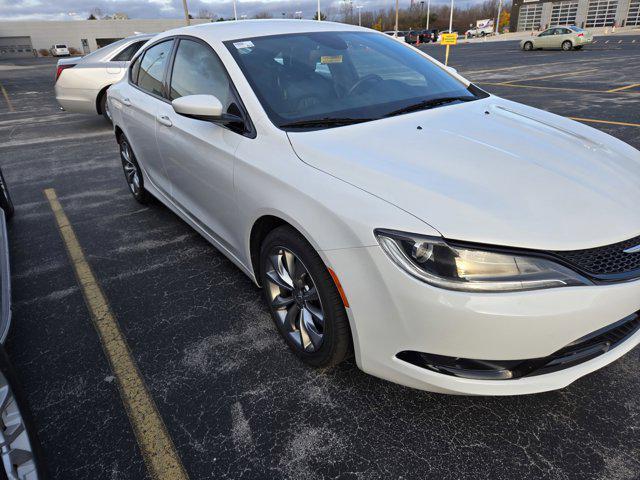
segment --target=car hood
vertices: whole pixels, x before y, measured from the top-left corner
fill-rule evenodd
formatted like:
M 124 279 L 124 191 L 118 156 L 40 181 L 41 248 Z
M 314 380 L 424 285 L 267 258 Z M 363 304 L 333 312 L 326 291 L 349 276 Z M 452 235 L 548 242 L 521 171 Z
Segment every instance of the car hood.
M 412 214 L 439 231 L 446 238 L 525 248 L 568 250 L 601 246 L 637 236 L 640 228 L 640 152 L 619 140 L 579 123 L 549 113 L 495 97 L 355 125 L 314 131 L 288 133 L 293 148 L 302 161 L 387 201 Z

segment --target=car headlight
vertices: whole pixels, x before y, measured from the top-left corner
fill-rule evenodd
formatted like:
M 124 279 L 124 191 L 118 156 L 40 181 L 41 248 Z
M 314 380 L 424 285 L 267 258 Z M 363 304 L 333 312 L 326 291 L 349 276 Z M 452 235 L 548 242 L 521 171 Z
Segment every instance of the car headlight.
M 492 251 L 449 244 L 440 238 L 379 229 L 374 232 L 381 247 L 394 263 L 407 273 L 434 286 L 453 290 L 483 292 L 494 292 L 517 291 L 592 284 L 589 280 L 572 270 L 545 258 Z

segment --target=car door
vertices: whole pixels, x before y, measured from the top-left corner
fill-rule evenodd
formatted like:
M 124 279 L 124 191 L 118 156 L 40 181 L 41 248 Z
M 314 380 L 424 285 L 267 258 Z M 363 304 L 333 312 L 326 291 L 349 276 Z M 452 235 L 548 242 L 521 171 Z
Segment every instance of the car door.
M 242 138 L 242 133 L 223 125 L 178 115 L 168 102 L 159 107 L 157 114 L 158 125 L 157 134 L 158 147 L 172 186 L 172 198 L 175 203 L 215 237 L 233 251 L 238 251 L 231 245 L 232 229 L 237 216 L 233 184 L 235 152 Z M 175 52 L 168 87 L 170 100 L 189 95 L 204 94 L 216 96 L 222 104 L 224 112 L 240 114 L 239 103 L 225 68 L 211 46 L 193 37 L 180 37 Z
M 554 29 L 548 29 L 542 32 L 535 38 L 534 43 L 535 48 L 548 48 L 549 46 L 549 40 L 552 33 Z
M 156 139 L 156 119 L 160 107 L 166 104 L 167 100 L 164 86 L 166 73 L 173 44 L 172 38 L 158 42 L 146 49 L 136 60 L 132 65 L 130 72 L 129 87 L 125 90 L 126 94 L 121 100 L 126 135 L 134 153 L 142 169 L 152 184 L 167 196 L 170 192 L 170 185 L 159 154 Z

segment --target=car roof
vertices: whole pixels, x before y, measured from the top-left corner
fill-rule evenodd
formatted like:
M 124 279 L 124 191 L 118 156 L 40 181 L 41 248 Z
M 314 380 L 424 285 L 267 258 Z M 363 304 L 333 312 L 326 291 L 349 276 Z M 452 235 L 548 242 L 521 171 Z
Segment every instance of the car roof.
M 283 34 L 319 32 L 324 31 L 354 31 L 373 32 L 373 30 L 362 27 L 326 21 L 279 19 L 255 19 L 249 20 L 215 22 L 205 23 L 187 27 L 183 27 L 167 31 L 157 36 L 158 39 L 163 37 L 177 35 L 193 35 L 211 42 L 221 42 L 238 39 Z

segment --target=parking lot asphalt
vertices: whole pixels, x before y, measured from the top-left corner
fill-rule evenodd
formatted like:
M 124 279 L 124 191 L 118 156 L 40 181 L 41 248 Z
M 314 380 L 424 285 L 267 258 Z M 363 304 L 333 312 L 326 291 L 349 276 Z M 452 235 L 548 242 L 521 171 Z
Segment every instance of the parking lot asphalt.
M 124 181 L 114 136 L 103 119 L 59 112 L 53 94 L 54 61 L 45 59 L 0 62 L 0 84 L 7 98 L 0 98 L 0 161 L 17 209 L 10 226 L 14 322 L 7 347 L 26 390 L 53 479 L 141 479 L 149 476 L 112 371 L 96 331 L 44 190 L 54 188 L 121 331 L 190 479 L 340 478 L 345 479 L 636 479 L 640 477 L 640 349 L 560 391 L 530 396 L 494 398 L 445 396 L 412 390 L 362 374 L 352 361 L 330 371 L 312 370 L 296 360 L 278 336 L 257 289 L 240 271 L 159 202 L 143 207 L 132 199 Z M 514 42 L 477 43 L 453 47 L 450 64 L 491 93 L 585 121 L 640 148 L 640 87 L 608 91 L 640 83 L 640 42 L 598 43 L 579 52 L 520 52 Z M 421 48 L 442 59 L 443 47 L 428 44 Z

